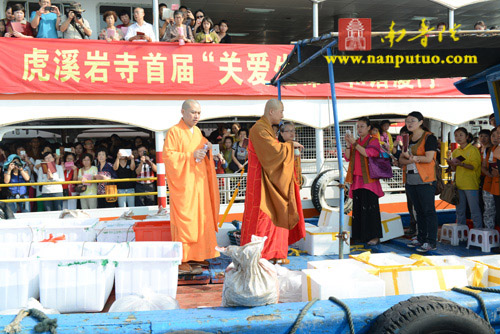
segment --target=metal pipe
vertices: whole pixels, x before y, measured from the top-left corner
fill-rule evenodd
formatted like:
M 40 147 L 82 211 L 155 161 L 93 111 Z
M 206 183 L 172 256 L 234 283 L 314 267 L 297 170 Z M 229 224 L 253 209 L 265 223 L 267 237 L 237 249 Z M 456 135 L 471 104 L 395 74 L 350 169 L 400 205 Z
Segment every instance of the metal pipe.
M 118 197 L 137 196 L 144 196 L 157 195 L 157 192 L 146 192 L 144 193 L 140 193 L 118 194 L 90 195 L 74 196 L 47 197 L 28 198 L 18 199 L 12 199 L 0 200 L 0 202 L 10 203 L 25 202 L 36 202 L 45 201 L 62 200 L 75 199 L 98 198 Z
M 151 177 L 149 178 L 137 178 L 115 179 L 100 180 L 72 181 L 62 181 L 44 182 L 22 183 L 10 183 L 6 184 L 4 183 L 0 183 L 0 188 L 8 187 L 31 186 L 49 185 L 68 184 L 99 183 L 105 183 L 109 182 L 113 183 L 122 182 L 148 181 L 156 181 L 158 177 Z
M 315 0 L 312 0 L 313 8 L 313 37 L 318 37 L 319 32 L 318 13 L 318 7 L 319 1 Z
M 153 27 L 156 37 L 157 35 L 158 41 L 160 40 L 159 31 L 159 1 L 157 0 L 153 0 Z
M 339 182 L 342 186 L 344 184 L 343 165 L 339 125 L 338 118 L 336 98 L 335 87 L 333 64 L 330 61 L 328 64 L 328 70 L 331 93 L 331 98 L 334 122 L 335 136 L 336 141 L 337 155 L 339 175 Z M 340 187 L 339 192 L 339 235 L 342 236 L 343 234 L 344 222 L 344 195 L 345 191 L 343 187 Z M 340 238 L 339 245 L 339 259 L 343 259 L 343 238 Z M 327 48 L 327 54 L 330 56 L 334 54 L 331 48 Z
M 316 142 L 315 140 L 316 152 L 316 173 L 320 174 L 323 165 L 324 163 L 324 130 L 322 129 L 317 129 L 316 127 L 315 132 L 315 136 Z
M 452 29 L 454 26 L 454 11 L 453 9 L 449 9 L 449 21 L 448 30 Z
M 281 102 L 282 97 L 281 94 L 281 82 L 279 79 L 277 82 L 278 98 Z

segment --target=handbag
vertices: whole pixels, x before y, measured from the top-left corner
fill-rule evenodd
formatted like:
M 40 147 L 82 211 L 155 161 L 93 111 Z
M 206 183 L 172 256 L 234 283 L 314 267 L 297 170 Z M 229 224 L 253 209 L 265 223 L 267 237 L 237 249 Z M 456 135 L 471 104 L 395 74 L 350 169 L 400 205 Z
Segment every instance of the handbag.
M 459 198 L 458 189 L 456 186 L 455 182 L 455 178 L 450 182 L 446 184 L 445 183 L 440 195 L 440 199 L 448 203 L 456 206 L 459 202 Z
M 106 185 L 105 188 L 105 194 L 108 195 L 115 195 L 118 193 L 117 189 L 117 185 Z M 106 202 L 111 203 L 118 201 L 116 196 L 113 197 L 106 197 Z
M 87 186 L 82 184 L 79 184 L 74 187 L 74 192 L 78 193 L 82 193 L 86 191 L 87 190 Z
M 434 160 L 435 164 L 436 183 L 435 194 L 436 195 L 440 195 L 443 191 L 445 187 L 444 180 L 443 182 L 442 175 L 442 170 L 439 164 L 436 160 Z
M 368 157 L 368 163 L 370 178 L 375 179 L 381 179 L 392 178 L 393 176 L 392 168 L 391 164 L 390 159 L 383 157 L 381 153 L 378 157 Z

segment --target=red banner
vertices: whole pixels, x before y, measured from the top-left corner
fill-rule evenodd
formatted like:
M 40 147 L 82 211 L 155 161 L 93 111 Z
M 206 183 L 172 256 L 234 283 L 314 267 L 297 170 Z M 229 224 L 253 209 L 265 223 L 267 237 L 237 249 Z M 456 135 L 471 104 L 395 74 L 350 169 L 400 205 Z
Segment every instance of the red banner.
M 266 85 L 276 72 L 293 47 L 289 45 L 187 44 L 183 46 L 172 43 L 145 43 L 66 40 L 0 38 L 0 74 L 3 83 L 1 93 L 8 94 L 32 93 L 93 94 L 143 94 L 260 96 L 277 94 L 276 88 Z M 462 96 L 452 85 L 457 79 L 428 79 L 424 80 L 410 80 L 346 83 L 336 84 L 337 97 L 429 97 Z M 330 96 L 330 85 L 300 84 L 287 86 L 282 89 L 283 96 L 314 97 L 323 97 Z

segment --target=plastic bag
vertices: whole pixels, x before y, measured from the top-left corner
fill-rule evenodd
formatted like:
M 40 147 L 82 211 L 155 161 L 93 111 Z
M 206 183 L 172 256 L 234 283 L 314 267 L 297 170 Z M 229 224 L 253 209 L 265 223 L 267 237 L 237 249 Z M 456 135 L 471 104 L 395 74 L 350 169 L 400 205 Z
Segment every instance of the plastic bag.
M 114 302 L 110 308 L 108 312 L 120 312 L 143 311 L 164 310 L 168 310 L 179 309 L 179 305 L 177 301 L 173 298 L 168 295 L 155 293 L 153 292 L 147 291 L 142 295 L 129 295 L 119 299 Z
M 279 303 L 302 302 L 302 275 L 300 271 L 293 271 L 281 266 L 277 264 L 275 266 L 277 272 L 279 284 Z
M 72 210 L 64 209 L 61 213 L 59 217 L 60 218 L 90 218 L 90 215 L 82 210 Z
M 222 295 L 222 307 L 247 306 L 259 306 L 278 303 L 279 289 L 278 279 L 275 267 L 268 261 L 261 258 L 261 254 L 265 241 L 268 237 L 260 237 L 252 235 L 251 242 L 243 246 L 229 246 L 225 249 L 219 250 L 231 257 L 233 262 L 227 267 L 225 277 Z
M 22 309 L 33 309 L 31 308 L 37 309 L 41 311 L 46 314 L 59 314 L 61 313 L 54 309 L 48 309 L 44 308 L 42 304 L 37 300 L 33 298 L 29 298 L 27 304 L 23 307 L 19 309 L 12 309 L 4 310 L 0 312 L 0 315 L 17 315 L 21 310 Z

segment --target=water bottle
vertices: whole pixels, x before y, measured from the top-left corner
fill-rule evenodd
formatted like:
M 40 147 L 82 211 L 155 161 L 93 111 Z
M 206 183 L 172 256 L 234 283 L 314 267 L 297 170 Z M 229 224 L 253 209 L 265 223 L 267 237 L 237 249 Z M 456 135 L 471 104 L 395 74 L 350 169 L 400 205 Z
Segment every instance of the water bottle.
M 205 152 L 208 148 L 208 144 L 205 144 L 203 148 L 204 151 L 205 149 Z M 198 158 L 194 161 L 196 161 L 196 163 L 202 162 L 200 161 L 203 160 Z

